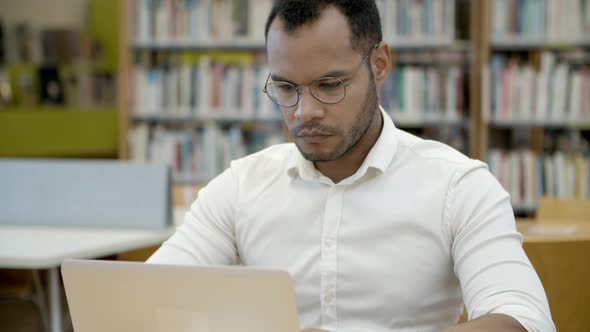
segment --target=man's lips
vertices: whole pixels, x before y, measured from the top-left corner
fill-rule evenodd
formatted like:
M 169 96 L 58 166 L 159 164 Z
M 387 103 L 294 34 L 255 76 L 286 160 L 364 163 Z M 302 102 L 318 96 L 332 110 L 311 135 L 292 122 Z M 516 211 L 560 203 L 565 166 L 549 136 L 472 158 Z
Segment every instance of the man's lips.
M 306 143 L 311 144 L 318 144 L 323 142 L 327 139 L 333 135 L 328 134 L 315 130 L 303 130 L 298 133 L 297 137 L 302 140 Z
M 306 137 L 324 137 L 331 136 L 330 134 L 324 133 L 320 131 L 314 130 L 302 130 L 296 135 L 299 137 L 305 138 Z

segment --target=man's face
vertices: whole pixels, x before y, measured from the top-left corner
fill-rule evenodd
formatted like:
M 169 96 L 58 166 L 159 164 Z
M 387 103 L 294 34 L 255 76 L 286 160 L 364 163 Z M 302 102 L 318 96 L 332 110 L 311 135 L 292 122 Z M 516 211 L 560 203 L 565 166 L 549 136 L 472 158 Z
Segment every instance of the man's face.
M 304 157 L 311 161 L 330 161 L 337 160 L 352 148 L 362 137 L 370 126 L 378 106 L 377 90 L 368 67 L 364 62 L 356 75 L 356 70 L 366 54 L 360 54 L 350 46 L 350 30 L 346 18 L 336 8 L 327 8 L 317 22 L 299 28 L 293 33 L 285 33 L 281 19 L 274 19 L 268 34 L 268 58 L 272 81 L 286 81 L 297 86 L 304 85 L 324 77 L 336 77 L 345 82 L 351 81 L 346 87 L 346 97 L 338 104 L 326 104 L 316 100 L 307 87 L 303 89 L 298 105 L 291 108 L 281 108 L 283 117 L 294 142 Z

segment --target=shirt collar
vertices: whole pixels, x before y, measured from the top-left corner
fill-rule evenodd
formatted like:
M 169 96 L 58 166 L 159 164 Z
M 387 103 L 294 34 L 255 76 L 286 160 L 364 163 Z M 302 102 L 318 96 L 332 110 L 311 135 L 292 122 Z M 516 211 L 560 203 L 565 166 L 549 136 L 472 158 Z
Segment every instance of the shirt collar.
M 348 179 L 353 181 L 363 176 L 369 168 L 373 168 L 379 172 L 384 173 L 392 161 L 397 150 L 398 140 L 396 133 L 397 129 L 388 114 L 380 106 L 380 111 L 382 115 L 383 123 L 382 130 L 378 139 L 372 148 L 357 172 Z M 287 164 L 287 174 L 292 177 L 298 175 L 305 180 L 317 180 L 323 177 L 321 173 L 315 169 L 313 163 L 305 159 L 296 147 L 294 152 L 290 157 Z

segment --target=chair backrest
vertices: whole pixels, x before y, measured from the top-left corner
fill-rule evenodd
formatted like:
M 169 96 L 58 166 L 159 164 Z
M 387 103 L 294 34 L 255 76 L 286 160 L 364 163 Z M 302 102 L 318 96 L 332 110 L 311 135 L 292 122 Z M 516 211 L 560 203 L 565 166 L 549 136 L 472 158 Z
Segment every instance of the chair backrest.
M 570 200 L 566 200 L 544 197 L 542 197 L 539 202 L 536 219 L 540 222 L 547 222 L 545 221 L 558 222 L 559 220 L 580 221 L 586 221 L 590 222 L 590 200 L 574 199 Z
M 93 160 L 26 160 L 0 159 L 0 224 L 49 225 L 160 229 L 170 226 L 171 220 L 170 169 L 166 166 L 128 163 L 119 161 Z

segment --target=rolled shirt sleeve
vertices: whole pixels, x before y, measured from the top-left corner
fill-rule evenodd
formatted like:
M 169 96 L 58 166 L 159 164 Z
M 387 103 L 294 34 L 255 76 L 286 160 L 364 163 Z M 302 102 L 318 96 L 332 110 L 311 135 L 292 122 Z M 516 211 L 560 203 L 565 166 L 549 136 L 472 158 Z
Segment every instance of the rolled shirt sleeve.
M 237 183 L 233 169 L 229 168 L 213 180 L 199 192 L 198 197 L 185 216 L 184 222 L 168 240 L 148 259 L 147 263 L 162 264 L 197 265 L 231 265 L 239 262 L 234 229 L 235 203 L 237 196 Z
M 509 196 L 484 166 L 464 172 L 457 172 L 452 182 L 447 201 L 446 219 L 453 238 L 452 251 L 455 272 L 460 282 L 469 319 L 474 319 L 483 315 L 495 313 L 508 315 L 514 318 L 529 332 L 544 332 L 556 330 L 552 320 L 545 292 L 539 278 L 522 248 L 523 237 L 517 231 Z

